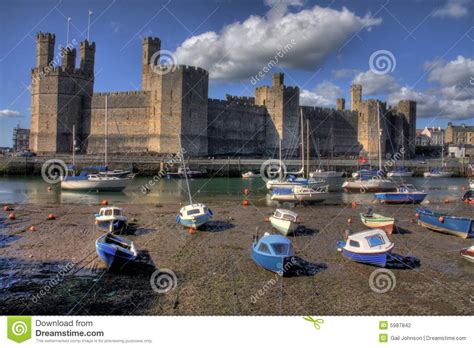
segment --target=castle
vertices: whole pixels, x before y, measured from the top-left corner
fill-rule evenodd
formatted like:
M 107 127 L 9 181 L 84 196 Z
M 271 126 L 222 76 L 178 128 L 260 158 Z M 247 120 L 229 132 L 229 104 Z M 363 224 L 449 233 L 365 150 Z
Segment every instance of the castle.
M 358 155 L 361 151 L 371 158 L 378 155 L 378 135 L 377 119 L 380 108 L 382 135 L 382 153 L 396 153 L 402 146 L 407 156 L 414 154 L 416 130 L 416 102 L 403 100 L 396 107 L 387 108 L 386 103 L 375 100 L 362 100 L 362 85 L 353 85 L 351 89 L 351 108 L 347 111 L 344 99 L 337 99 L 337 109 L 300 106 L 298 87 L 284 86 L 284 74 L 278 72 L 272 76 L 272 86 L 256 87 L 255 97 L 239 97 L 227 95 L 225 100 L 208 99 L 209 76 L 207 71 L 199 67 L 183 66 L 166 66 L 157 64 L 161 48 L 161 40 L 157 38 L 144 38 L 142 48 L 142 76 L 141 91 L 94 93 L 94 65 L 96 45 L 85 40 L 79 44 L 80 66 L 76 67 L 76 48 L 68 46 L 61 49 L 61 65 L 53 66 L 55 39 L 55 34 L 39 32 L 36 37 L 36 67 L 32 69 L 32 95 L 30 149 L 40 154 L 67 153 L 72 151 L 72 130 L 74 125 L 76 137 L 76 149 L 83 153 L 94 154 L 103 153 L 106 128 L 110 153 L 176 153 L 179 149 L 179 136 L 183 147 L 192 156 L 274 156 L 278 151 L 280 145 L 285 156 L 297 156 L 298 152 L 301 114 L 309 122 L 311 131 L 311 150 L 313 155 L 317 152 L 322 155 Z M 107 125 L 104 119 L 107 98 Z

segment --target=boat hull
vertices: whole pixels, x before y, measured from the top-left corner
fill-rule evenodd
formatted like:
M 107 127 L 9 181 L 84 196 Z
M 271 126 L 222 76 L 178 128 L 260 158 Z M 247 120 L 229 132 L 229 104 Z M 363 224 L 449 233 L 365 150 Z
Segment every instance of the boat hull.
M 375 229 L 381 229 L 384 231 L 388 234 L 392 234 L 394 229 L 395 219 L 391 218 L 379 219 L 373 219 L 366 217 L 362 214 L 361 215 L 361 220 L 364 225 L 370 228 Z
M 329 171 L 327 172 L 314 172 L 309 175 L 313 178 L 339 178 L 343 177 L 344 173 L 344 172 Z
M 112 233 L 118 233 L 122 232 L 127 229 L 128 225 L 128 222 L 122 219 L 114 219 L 106 221 L 102 220 L 96 220 L 96 224 L 99 230 Z
M 327 193 L 323 192 L 319 193 L 311 194 L 307 195 L 297 194 L 274 194 L 271 196 L 271 200 L 279 202 L 298 203 L 296 202 L 315 203 L 322 202 L 326 199 L 327 195 Z
M 349 251 L 342 247 L 342 252 L 343 256 L 353 261 L 360 263 L 368 264 L 381 267 L 385 267 L 387 262 L 387 252 L 377 253 L 356 253 Z
M 389 180 L 354 180 L 352 181 L 346 181 L 342 186 L 343 190 L 347 192 L 371 192 L 392 191 L 396 191 L 396 184 Z
M 461 250 L 460 255 L 467 260 L 471 262 L 474 262 L 474 250 L 473 250 L 469 248 Z
M 377 199 L 383 203 L 390 203 L 394 204 L 401 203 L 420 203 L 424 200 L 427 195 L 426 193 L 401 193 L 396 192 L 392 193 L 375 193 L 376 200 Z
M 291 221 L 279 219 L 272 216 L 269 219 L 270 222 L 275 229 L 284 235 L 287 236 L 287 235 L 295 232 L 298 226 L 296 223 Z
M 99 257 L 102 259 L 109 269 L 117 269 L 125 267 L 128 263 L 133 262 L 136 258 L 136 254 L 132 251 L 121 248 L 117 248 L 110 244 L 103 242 L 100 237 L 96 242 L 96 251 Z
M 423 209 L 417 209 L 418 216 L 418 224 L 421 226 L 437 232 L 454 235 L 464 239 L 469 238 L 474 236 L 473 225 L 471 218 L 460 218 L 456 217 L 448 216 L 438 213 L 434 213 L 430 211 Z
M 201 215 L 195 216 L 192 218 L 181 218 L 178 214 L 176 218 L 176 219 L 178 223 L 185 227 L 190 228 L 197 229 L 208 222 L 210 220 L 210 216 L 207 214 L 203 214 Z
M 252 248 L 252 252 L 251 255 L 254 262 L 265 269 L 278 274 L 282 276 L 285 274 L 288 269 L 287 264 L 291 262 L 291 257 L 283 256 L 263 255 L 257 252 Z
M 133 178 L 116 178 L 112 180 L 87 180 L 89 179 L 81 180 L 65 180 L 61 181 L 61 189 L 65 190 L 84 191 L 95 191 L 93 192 L 102 191 L 122 191 L 132 182 Z
M 412 177 L 414 173 L 412 172 L 389 172 L 388 174 L 387 172 L 387 177 Z
M 449 172 L 444 172 L 436 173 L 426 172 L 422 175 L 425 177 L 436 178 L 448 178 L 453 176 L 453 173 Z

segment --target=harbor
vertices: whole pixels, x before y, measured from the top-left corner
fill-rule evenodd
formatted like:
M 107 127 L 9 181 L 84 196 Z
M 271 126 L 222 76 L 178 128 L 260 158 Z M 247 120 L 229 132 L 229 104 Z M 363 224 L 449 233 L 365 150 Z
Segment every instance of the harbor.
M 416 223 L 415 204 L 385 205 L 374 201 L 373 193 L 355 194 L 333 191 L 325 202 L 312 205 L 284 205 L 299 214 L 301 228 L 288 237 L 304 269 L 303 274 L 281 277 L 255 265 L 250 254 L 252 238 L 273 231 L 268 219 L 277 206 L 268 199 L 264 181 L 260 179 L 220 178 L 197 178 L 189 181 L 193 198 L 208 205 L 214 214 L 213 219 L 193 234 L 175 222 L 175 214 L 187 200 L 186 184 L 184 179 L 161 179 L 145 194 L 141 189 L 151 178 L 138 178 L 122 193 L 75 193 L 51 189 L 39 178 L 0 178 L 3 204 L 8 204 L 13 210 L 1 213 L 1 312 L 30 314 L 219 315 L 263 315 L 317 313 L 327 315 L 473 315 L 472 299 L 469 295 L 474 280 L 472 264 L 460 257 L 460 250 L 471 246 L 471 241 L 427 230 Z M 372 290 L 369 279 L 377 268 L 348 260 L 336 251 L 336 242 L 343 237 L 345 230 L 358 231 L 366 229 L 358 217 L 370 207 L 381 214 L 396 217 L 395 229 L 390 239 L 395 245 L 393 252 L 405 261 L 387 266 L 393 275 L 389 291 L 381 294 Z M 94 243 L 103 234 L 94 223 L 94 216 L 103 205 L 105 199 L 109 205 L 120 205 L 130 222 L 126 237 L 135 243 L 139 260 L 126 272 L 110 272 L 95 253 Z M 460 200 L 468 181 L 463 178 L 436 179 L 409 178 L 417 187 L 427 189 L 428 195 L 422 205 L 430 209 L 470 216 L 473 208 Z M 166 293 L 156 293 L 150 285 L 150 280 L 157 269 L 172 270 L 176 277 L 176 286 Z M 16 214 L 13 221 L 7 217 L 12 213 Z

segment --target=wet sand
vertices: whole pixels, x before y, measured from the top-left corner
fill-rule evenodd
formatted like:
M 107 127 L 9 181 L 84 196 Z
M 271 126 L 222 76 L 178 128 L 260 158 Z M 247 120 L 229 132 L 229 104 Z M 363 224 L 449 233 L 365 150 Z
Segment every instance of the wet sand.
M 191 235 L 174 221 L 179 204 L 155 205 L 147 204 L 121 205 L 129 219 L 135 219 L 129 234 L 140 253 L 140 260 L 123 273 L 108 272 L 95 252 L 95 239 L 102 234 L 92 223 L 100 205 L 13 205 L 17 220 L 8 221 L 6 212 L 1 211 L 0 232 L 0 314 L 36 314 L 213 315 L 474 315 L 474 265 L 459 256 L 459 249 L 472 245 L 472 241 L 429 231 L 414 223 L 414 206 L 395 206 L 373 205 L 374 211 L 397 218 L 398 232 L 389 237 L 395 244 L 394 253 L 414 257 L 420 261 L 392 269 L 396 282 L 387 293 L 376 293 L 369 287 L 369 276 L 378 268 L 345 260 L 336 249 L 336 241 L 342 237 L 348 218 L 352 218 L 351 231 L 365 230 L 357 214 L 366 210 L 367 206 L 335 205 L 298 206 L 294 210 L 299 213 L 304 227 L 299 234 L 291 237 L 297 256 L 306 261 L 311 275 L 279 277 L 256 266 L 250 258 L 250 249 L 253 235 L 271 230 L 271 225 L 264 220 L 275 208 L 268 207 L 242 206 L 240 200 L 208 204 L 214 212 L 214 219 L 205 229 Z M 154 292 L 149 279 L 157 268 L 173 270 L 177 277 L 177 287 L 165 293 Z M 428 206 L 433 209 L 456 211 L 457 215 L 472 216 L 472 207 L 454 203 Z M 46 221 L 49 213 L 56 214 L 57 220 Z M 29 231 L 32 224 L 38 231 Z

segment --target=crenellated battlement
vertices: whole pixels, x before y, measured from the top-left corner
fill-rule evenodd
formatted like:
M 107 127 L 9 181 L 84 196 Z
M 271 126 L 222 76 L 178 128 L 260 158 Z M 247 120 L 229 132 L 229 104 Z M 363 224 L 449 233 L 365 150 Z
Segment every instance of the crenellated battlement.
M 51 40 L 51 41 L 55 40 L 55 34 L 50 33 L 46 32 L 47 33 L 39 32 L 36 35 L 36 39 L 39 40 Z
M 146 44 L 160 44 L 161 42 L 161 40 L 157 37 L 147 37 L 143 38 L 143 43 Z
M 134 90 L 135 91 L 123 91 L 103 92 L 96 92 L 92 95 L 95 96 L 125 96 L 123 97 L 130 96 L 136 96 L 140 95 L 147 96 L 151 95 L 150 91 L 141 91 L 143 90 L 138 91 Z
M 255 97 L 239 96 L 235 96 L 227 94 L 225 96 L 227 101 L 231 101 L 248 104 L 255 104 Z
M 83 40 L 85 41 L 80 42 L 80 48 L 87 48 L 94 49 L 94 51 L 96 47 L 96 43 L 94 42 L 89 43 L 87 40 Z
M 252 103 L 243 102 L 235 100 L 230 100 L 212 99 L 208 99 L 209 108 L 210 107 L 233 108 L 237 108 L 245 110 L 249 112 L 254 112 L 258 113 L 262 112 L 265 113 L 266 111 L 266 107 L 264 106 L 256 105 Z

